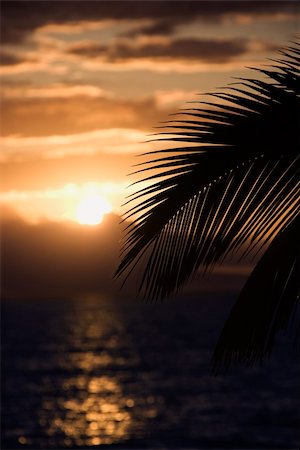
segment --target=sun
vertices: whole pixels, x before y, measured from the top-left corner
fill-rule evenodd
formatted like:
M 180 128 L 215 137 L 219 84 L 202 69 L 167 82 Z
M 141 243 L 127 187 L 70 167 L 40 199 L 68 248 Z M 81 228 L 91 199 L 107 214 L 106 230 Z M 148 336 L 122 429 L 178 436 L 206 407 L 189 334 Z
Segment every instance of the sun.
M 97 225 L 101 223 L 104 215 L 110 212 L 112 208 L 108 201 L 102 197 L 98 195 L 89 194 L 81 199 L 77 207 L 76 212 L 76 218 L 77 222 L 83 225 Z

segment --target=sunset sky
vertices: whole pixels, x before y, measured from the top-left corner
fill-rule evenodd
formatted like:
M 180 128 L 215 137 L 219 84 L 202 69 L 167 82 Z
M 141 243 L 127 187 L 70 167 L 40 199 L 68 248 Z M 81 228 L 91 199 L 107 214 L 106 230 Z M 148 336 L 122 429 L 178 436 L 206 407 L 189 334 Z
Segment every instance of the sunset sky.
M 149 150 L 157 144 L 143 144 L 159 121 L 166 120 L 169 114 L 183 107 L 185 101 L 198 99 L 196 93 L 205 93 L 226 85 L 235 77 L 249 76 L 248 66 L 258 66 L 269 57 L 276 57 L 276 50 L 297 34 L 299 25 L 299 4 L 295 1 L 241 1 L 237 2 L 217 1 L 187 1 L 181 2 L 149 1 L 2 1 L 1 6 L 2 36 L 1 65 L 2 94 L 1 181 L 0 201 L 3 208 L 3 218 L 16 216 L 26 223 L 54 229 L 55 223 L 70 222 L 93 225 L 101 221 L 102 215 L 109 212 L 120 216 L 125 196 L 129 191 L 125 189 L 132 179 L 128 176 L 137 160 L 136 155 Z M 90 209 L 98 211 L 95 218 Z

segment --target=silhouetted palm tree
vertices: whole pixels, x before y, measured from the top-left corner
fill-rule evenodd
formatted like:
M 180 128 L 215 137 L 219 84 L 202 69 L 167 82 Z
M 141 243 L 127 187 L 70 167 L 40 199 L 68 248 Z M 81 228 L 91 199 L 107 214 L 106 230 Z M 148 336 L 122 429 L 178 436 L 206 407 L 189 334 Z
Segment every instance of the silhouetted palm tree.
M 235 361 L 254 364 L 263 359 L 271 351 L 276 332 L 287 325 L 298 301 L 297 263 L 299 256 L 297 233 L 299 229 L 299 93 L 299 70 L 300 56 L 299 41 L 281 51 L 281 60 L 275 60 L 266 68 L 256 69 L 261 75 L 258 79 L 240 78 L 221 93 L 208 94 L 222 101 L 217 103 L 200 102 L 200 107 L 183 110 L 179 119 L 168 121 L 166 126 L 170 131 L 161 132 L 156 140 L 168 140 L 176 143 L 170 149 L 147 153 L 153 158 L 143 165 L 140 172 L 154 169 L 160 173 L 151 174 L 142 180 L 153 183 L 132 195 L 129 201 L 135 202 L 124 218 L 132 220 L 127 229 L 122 258 L 116 274 L 126 279 L 142 257 L 146 262 L 139 288 L 150 300 L 162 299 L 176 291 L 196 272 L 205 273 L 229 256 L 240 252 L 240 257 L 265 251 L 246 283 L 226 323 L 215 350 L 212 367 L 215 372 Z

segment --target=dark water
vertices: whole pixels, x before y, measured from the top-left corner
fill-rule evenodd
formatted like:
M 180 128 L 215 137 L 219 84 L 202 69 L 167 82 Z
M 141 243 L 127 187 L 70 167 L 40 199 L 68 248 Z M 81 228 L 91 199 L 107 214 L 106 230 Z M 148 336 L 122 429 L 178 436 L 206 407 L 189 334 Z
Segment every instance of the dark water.
M 299 449 L 299 368 L 289 346 L 282 339 L 275 354 L 263 369 L 235 369 L 225 376 L 213 377 L 209 375 L 209 361 L 214 343 L 231 299 L 212 298 L 201 301 L 190 299 L 167 302 L 162 305 L 149 305 L 134 301 L 86 297 L 80 300 L 58 301 L 11 301 L 2 308 L 3 329 L 2 348 L 3 389 L 2 404 L 2 448 L 95 448 L 100 447 L 138 448 L 251 449 Z

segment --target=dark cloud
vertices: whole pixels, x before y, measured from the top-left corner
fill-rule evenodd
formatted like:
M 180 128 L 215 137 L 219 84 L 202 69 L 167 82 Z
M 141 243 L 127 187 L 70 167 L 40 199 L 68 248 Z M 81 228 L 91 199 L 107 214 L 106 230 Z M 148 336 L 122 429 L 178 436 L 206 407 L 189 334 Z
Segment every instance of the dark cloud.
M 196 18 L 200 20 L 220 21 L 225 16 L 240 14 L 254 16 L 261 16 L 277 14 L 295 14 L 299 8 L 298 2 L 288 0 L 284 2 L 274 1 L 163 1 L 73 1 L 8 1 L 2 1 L 2 42 L 19 42 L 25 38 L 38 27 L 51 23 L 59 24 L 75 22 L 84 20 L 125 19 L 149 19 L 153 21 L 153 26 L 147 26 L 141 31 L 150 34 L 170 33 L 176 25 L 194 20 Z
M 1 65 L 6 65 L 4 66 L 11 65 L 16 65 L 21 63 L 24 61 L 22 57 L 6 51 L 0 51 L 0 61 Z
M 36 225 L 29 225 L 11 214 L 8 214 L 6 219 L 2 221 L 1 227 L 3 240 L 2 251 L 2 282 L 3 294 L 15 293 L 19 296 L 24 294 L 37 293 L 41 294 L 49 292 L 60 293 L 74 291 L 78 293 L 90 291 L 112 290 L 116 288 L 112 279 L 118 259 L 119 244 L 122 229 L 119 224 L 120 218 L 114 215 L 106 216 L 100 226 L 87 231 L 80 226 L 46 222 Z
M 69 51 L 70 53 L 90 58 L 94 58 L 101 57 L 110 62 L 121 62 L 126 60 L 146 58 L 193 60 L 214 63 L 225 63 L 240 55 L 248 52 L 248 41 L 244 39 L 236 40 L 223 39 L 213 40 L 188 38 L 190 39 L 179 39 L 171 41 L 168 43 L 148 43 L 137 46 L 126 43 L 118 43 L 113 46 L 106 47 L 98 44 L 90 43 L 82 44 L 71 47 Z
M 10 211 L 6 216 L 1 218 L 2 246 L 2 299 L 11 298 L 60 298 L 76 294 L 114 292 L 119 291 L 120 283 L 113 279 L 113 275 L 119 261 L 120 241 L 127 223 L 120 224 L 120 217 L 113 214 L 105 216 L 102 224 L 87 230 L 81 226 L 62 223 L 43 222 L 34 226 L 24 222 Z M 224 266 L 223 271 L 218 271 L 209 278 L 197 277 L 186 289 L 199 293 L 208 292 L 237 292 L 243 284 L 247 273 L 247 266 L 242 273 L 243 265 L 240 264 L 238 273 L 233 266 Z M 121 293 L 136 293 L 136 288 L 140 274 L 133 273 Z
M 89 58 L 96 58 L 101 57 L 106 54 L 111 60 L 111 56 L 109 56 L 110 51 L 111 52 L 115 52 L 116 51 L 111 49 L 114 47 L 110 46 L 110 47 L 95 43 L 91 42 L 89 43 L 83 43 L 75 44 L 69 47 L 68 52 L 68 53 L 72 54 Z
M 171 21 L 167 19 L 161 20 L 157 20 L 151 24 L 136 28 L 132 30 L 122 33 L 122 36 L 127 37 L 131 37 L 131 38 L 135 37 L 139 35 L 156 36 L 164 36 L 169 35 L 173 32 L 176 25 L 178 24 L 174 17 Z M 181 22 L 181 20 L 179 17 L 178 21 Z

